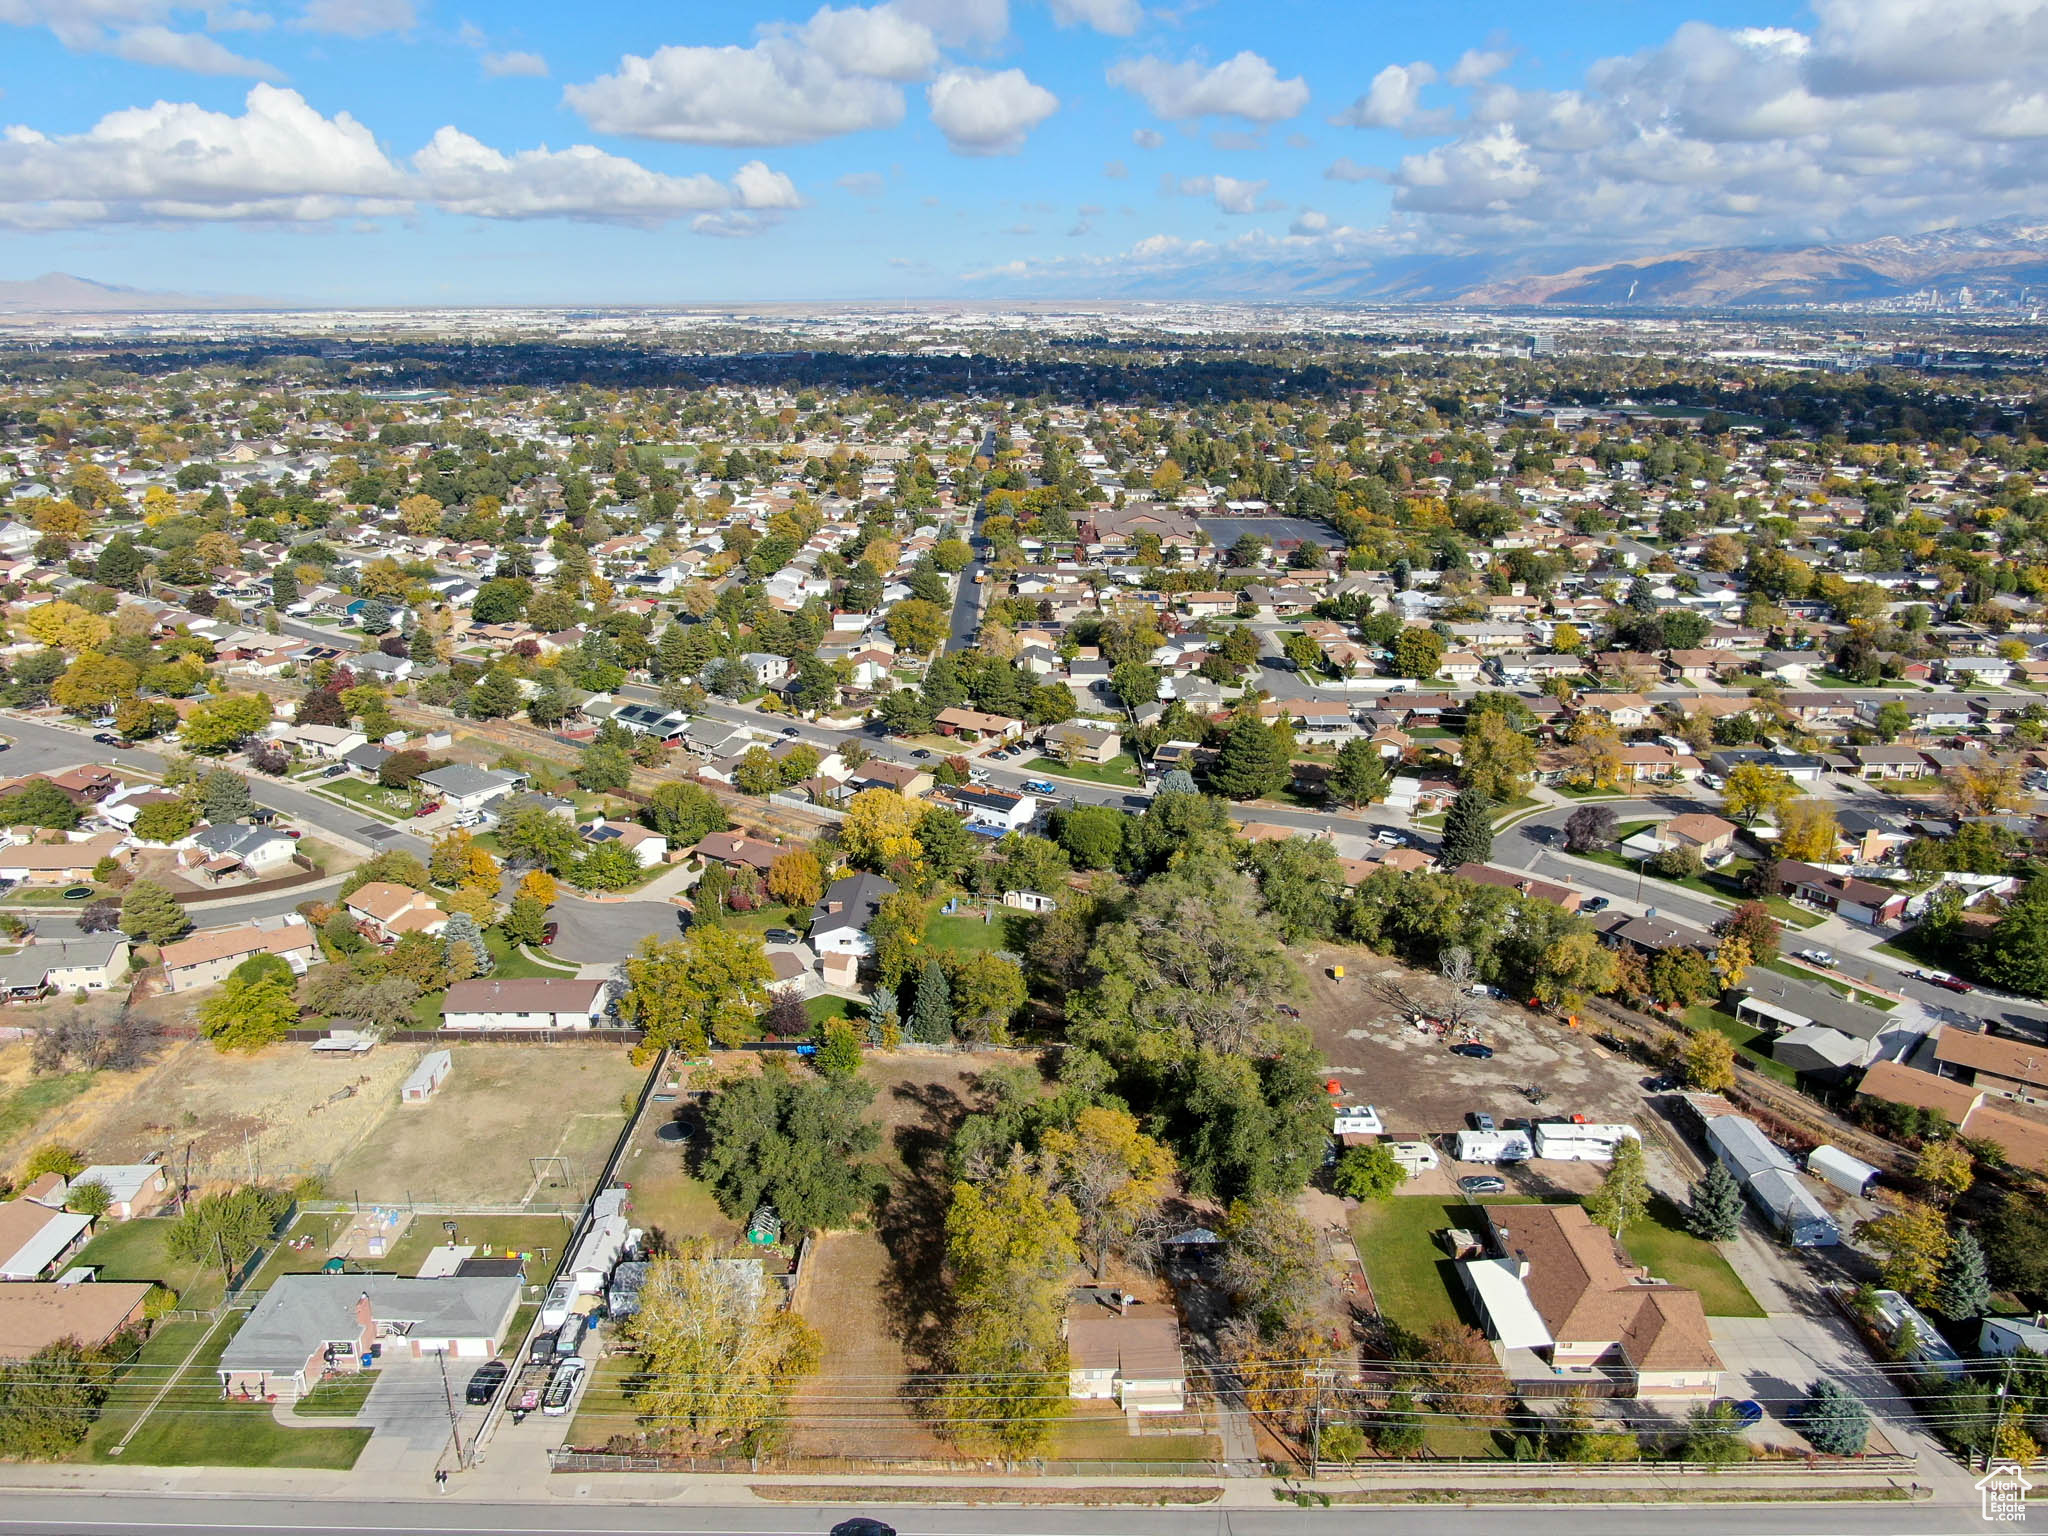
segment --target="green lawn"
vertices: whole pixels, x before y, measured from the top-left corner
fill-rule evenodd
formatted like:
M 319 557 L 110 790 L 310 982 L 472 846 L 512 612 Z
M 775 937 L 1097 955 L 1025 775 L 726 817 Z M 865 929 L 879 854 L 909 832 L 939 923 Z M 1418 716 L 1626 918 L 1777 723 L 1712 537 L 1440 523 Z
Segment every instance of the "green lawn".
M 566 1219 L 558 1216 L 535 1215 L 527 1216 L 474 1216 L 450 1218 L 457 1228 L 453 1243 L 477 1247 L 480 1255 L 533 1254 L 532 1273 L 536 1280 L 545 1274 L 539 1263 L 539 1252 L 545 1247 L 551 1260 L 560 1253 L 571 1229 Z M 390 1248 L 378 1269 L 404 1276 L 416 1275 L 431 1249 L 452 1242 L 443 1225 L 444 1218 L 415 1216 L 397 1243 Z
M 564 1444 L 574 1448 L 603 1447 L 615 1436 L 634 1436 L 640 1432 L 639 1418 L 625 1394 L 627 1380 L 641 1372 L 638 1357 L 614 1354 L 598 1361 L 581 1393 Z
M 821 1024 L 830 1021 L 852 1017 L 852 1006 L 848 999 L 834 995 L 824 995 L 810 998 L 806 1002 L 806 1008 L 814 1024 Z
M 168 1257 L 164 1240 L 174 1221 L 166 1217 L 142 1217 L 123 1222 L 105 1222 L 73 1262 L 77 1265 L 97 1267 L 101 1279 L 112 1281 L 140 1281 L 163 1284 L 178 1294 L 181 1306 L 194 1310 L 210 1310 L 222 1296 L 221 1274 L 217 1266 L 198 1265 Z
M 86 1460 L 159 1466 L 271 1467 L 346 1470 L 352 1467 L 371 1435 L 367 1428 L 292 1429 L 275 1422 L 270 1404 L 223 1399 L 217 1373 L 218 1359 L 246 1316 L 235 1312 L 215 1327 L 191 1364 L 159 1405 L 149 1412 L 118 1459 L 109 1454 L 125 1426 L 115 1420 L 129 1418 L 147 1402 L 147 1394 L 127 1398 L 125 1415 L 105 1414 L 86 1443 Z
M 93 901 L 120 894 L 111 888 L 86 880 L 53 885 L 45 885 L 16 890 L 7 896 L 7 904 L 82 909 Z M 63 893 L 77 886 L 89 887 L 91 895 L 74 899 L 68 898 Z
M 42 1117 L 59 1108 L 86 1090 L 95 1075 L 90 1069 L 33 1078 L 18 1087 L 0 1094 L 0 1149 L 8 1148 L 17 1138 L 25 1136 Z
M 493 976 L 510 979 L 575 976 L 577 967 L 545 964 L 513 948 L 500 927 L 495 924 L 485 930 L 485 942 L 494 963 Z
M 311 1418 L 355 1418 L 374 1386 L 379 1373 L 375 1369 L 350 1375 L 334 1377 L 322 1382 L 309 1393 L 295 1402 L 292 1411 L 297 1416 Z
M 1130 754 L 1122 752 L 1105 764 L 1079 763 L 1065 764 L 1053 758 L 1040 756 L 1024 764 L 1023 770 L 1031 773 L 1063 777 L 1117 787 L 1142 788 L 1143 778 Z
M 408 791 L 391 789 L 351 777 L 336 777 L 313 786 L 311 793 L 326 798 L 342 801 L 382 819 L 399 822 L 411 819 L 414 807 L 414 796 Z
M 1445 1228 L 1469 1226 L 1474 1217 L 1469 1202 L 1435 1196 L 1398 1196 L 1361 1206 L 1353 1218 L 1353 1236 L 1381 1315 L 1418 1337 L 1440 1323 L 1474 1323 L 1464 1312 L 1461 1288 L 1451 1259 L 1434 1235 Z M 1533 1203 L 1526 1198 L 1506 1197 L 1479 1202 L 1486 1205 Z
M 951 915 L 934 915 L 927 926 L 927 943 L 932 949 L 950 951 L 997 950 L 1014 950 L 1017 946 L 1010 942 L 1008 930 L 1011 913 L 1007 909 L 996 907 L 989 921 L 984 922 L 978 910 L 966 909 Z
M 1738 1053 L 1765 1074 L 1790 1086 L 1797 1086 L 1797 1075 L 1792 1068 L 1770 1056 L 1758 1040 L 1768 1044 L 1768 1032 L 1744 1022 L 1709 1004 L 1698 1004 L 1686 1010 L 1684 1017 L 1688 1029 L 1714 1029 L 1727 1036 L 1736 1044 Z
M 1654 1197 L 1645 1218 L 1623 1229 L 1623 1244 L 1634 1261 L 1647 1268 L 1654 1277 L 1698 1291 L 1707 1316 L 1761 1317 L 1766 1315 L 1715 1245 L 1694 1237 L 1684 1229 L 1682 1211 L 1660 1196 Z
M 316 1272 L 323 1266 L 348 1219 L 344 1212 L 302 1212 L 274 1246 L 262 1265 L 250 1279 L 247 1288 L 253 1290 L 266 1290 L 283 1274 Z M 291 1245 L 292 1238 L 311 1237 L 310 1245 L 295 1249 Z
M 1220 1446 L 1215 1436 L 1200 1434 L 1131 1436 L 1122 1413 L 1104 1414 L 1100 1404 L 1072 1404 L 1067 1415 L 1054 1426 L 1051 1443 L 1044 1455 L 1052 1461 L 1182 1462 L 1211 1460 L 1219 1454 Z
M 210 1324 L 197 1319 L 156 1325 L 137 1356 L 124 1365 L 111 1386 L 107 1400 L 82 1446 L 73 1453 L 72 1460 L 106 1460 L 106 1448 L 119 1440 L 161 1386 L 166 1375 L 181 1364 L 187 1353 L 207 1335 Z

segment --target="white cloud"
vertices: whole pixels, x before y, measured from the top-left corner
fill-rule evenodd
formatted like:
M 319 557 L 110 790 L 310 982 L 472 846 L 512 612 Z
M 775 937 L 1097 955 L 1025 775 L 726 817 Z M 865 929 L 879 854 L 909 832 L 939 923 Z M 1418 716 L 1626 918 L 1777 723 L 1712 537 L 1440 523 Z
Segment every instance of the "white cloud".
M 1506 69 L 1514 61 L 1512 51 L 1471 49 L 1463 53 L 1446 78 L 1454 86 L 1467 87 L 1479 84 Z
M 1169 186 L 1183 195 L 1212 198 L 1220 212 L 1231 215 L 1248 215 L 1259 210 L 1261 199 L 1269 183 L 1265 180 L 1253 181 L 1218 175 L 1178 179 L 1177 183 L 1169 181 Z
M 1128 177 L 1129 173 L 1127 165 L 1121 160 L 1113 159 L 1104 163 L 1103 170 L 1103 175 L 1110 179 L 1120 180 Z
M 802 207 L 802 200 L 794 184 L 786 174 L 772 170 L 761 160 L 752 160 L 741 166 L 732 179 L 732 185 L 740 207 L 756 210 L 787 210 Z
M 549 217 L 655 224 L 684 214 L 729 207 L 735 200 L 733 190 L 709 175 L 677 177 L 657 173 L 587 145 L 556 152 L 543 147 L 507 155 L 452 127 L 444 127 L 412 158 L 427 197 L 447 212 L 484 217 L 518 219 Z
M 1157 130 L 1148 128 L 1138 128 L 1131 135 L 1133 144 L 1138 147 L 1149 150 L 1163 147 L 1166 136 Z
M 885 189 L 885 178 L 878 172 L 867 171 L 848 173 L 837 178 L 837 184 L 854 195 L 867 198 L 880 196 Z
M 1346 156 L 1341 156 L 1323 172 L 1325 179 L 1343 182 L 1358 182 L 1388 179 L 1387 173 L 1381 168 L 1361 164 Z
M 482 55 L 480 63 L 485 75 L 496 78 L 513 77 L 529 77 L 544 78 L 550 73 L 545 57 L 537 53 L 524 51 L 487 52 Z
M 771 25 L 752 46 L 664 46 L 650 56 L 624 55 L 615 73 L 565 89 L 564 100 L 599 131 L 670 141 L 734 146 L 800 143 L 897 124 L 905 111 L 899 82 L 923 78 L 938 61 L 937 45 L 929 28 L 888 7 L 835 9 L 827 6 L 799 28 Z
M 1327 233 L 1330 227 L 1329 215 L 1317 210 L 1304 207 L 1290 226 L 1290 234 L 1301 236 L 1312 236 Z
M 120 221 L 223 219 L 321 220 L 348 214 L 403 211 L 410 193 L 407 177 L 385 157 L 368 129 L 344 112 L 326 119 L 295 92 L 259 83 L 249 92 L 244 114 L 237 117 L 187 104 L 167 103 L 110 113 L 84 133 L 53 138 L 17 125 L 0 134 L 0 222 L 20 227 L 50 227 Z
M 1086 25 L 1101 33 L 1117 36 L 1128 36 L 1135 32 L 1143 19 L 1143 12 L 1138 0 L 1051 0 L 1051 15 L 1058 26 Z
M 1248 50 L 1206 70 L 1197 61 L 1170 62 L 1151 55 L 1114 64 L 1107 73 L 1108 83 L 1134 91 L 1161 118 L 1176 120 L 1214 115 L 1239 117 L 1253 122 L 1270 123 L 1296 116 L 1309 101 L 1309 88 L 1302 77 L 1282 80 L 1268 60 Z
M 1399 128 L 1413 120 L 1420 110 L 1420 95 L 1423 88 L 1437 80 L 1437 70 L 1425 60 L 1406 65 L 1388 64 L 1376 75 L 1365 93 L 1356 99 L 1349 108 L 1331 118 L 1332 123 L 1341 126 L 1385 128 Z
M 209 75 L 253 77 L 274 80 L 282 76 L 269 64 L 237 54 L 211 38 L 200 34 L 177 32 L 162 26 L 150 25 L 114 34 L 104 44 L 101 50 L 131 62 Z
M 890 0 L 890 8 L 905 17 L 926 26 L 942 44 L 957 47 L 972 46 L 986 48 L 1002 42 L 1009 33 L 1008 0 Z
M 1018 68 L 994 72 L 951 68 L 934 80 L 927 91 L 931 117 L 956 153 L 975 155 L 1012 154 L 1019 150 L 1030 131 L 1059 108 L 1057 96 L 1031 81 Z
M 296 25 L 315 32 L 365 39 L 389 32 L 408 32 L 417 25 L 418 18 L 413 0 L 308 0 Z

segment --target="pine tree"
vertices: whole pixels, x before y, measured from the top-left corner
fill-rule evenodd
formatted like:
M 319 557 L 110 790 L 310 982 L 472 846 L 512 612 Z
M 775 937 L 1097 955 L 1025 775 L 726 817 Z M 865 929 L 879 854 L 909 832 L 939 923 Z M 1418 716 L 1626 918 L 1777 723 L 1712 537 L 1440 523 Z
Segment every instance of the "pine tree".
M 467 974 L 473 976 L 489 975 L 495 967 L 480 927 L 475 918 L 467 912 L 457 912 L 450 915 L 443 930 L 442 938 L 452 960 L 456 945 L 466 945 L 471 952 L 473 967 Z
M 1346 743 L 1337 756 L 1329 782 L 1330 789 L 1340 799 L 1354 807 L 1384 798 L 1392 781 L 1376 743 L 1360 738 Z
M 953 1016 L 949 986 L 943 968 L 935 958 L 927 960 L 919 978 L 915 1005 L 910 1024 L 910 1038 L 925 1044 L 946 1044 L 953 1040 Z
M 1710 1164 L 1705 1175 L 1691 1186 L 1689 1207 L 1684 1220 L 1688 1231 L 1704 1241 L 1720 1242 L 1732 1239 L 1738 1232 L 1742 1207 L 1742 1195 L 1739 1186 L 1723 1165 L 1717 1161 Z
M 1867 1411 L 1856 1397 L 1832 1382 L 1820 1381 L 1812 1388 L 1799 1415 L 1799 1427 L 1816 1450 L 1828 1455 L 1856 1455 L 1861 1453 L 1867 1441 L 1870 1419 Z
M 1240 713 L 1232 725 L 1208 778 L 1212 791 L 1236 800 L 1251 800 L 1277 791 L 1286 784 L 1290 771 L 1288 757 L 1275 735 L 1253 712 Z
M 439 659 L 438 648 L 433 634 L 424 623 L 416 623 L 410 633 L 408 641 L 408 655 L 411 660 L 422 665 L 434 665 Z
M 1934 1300 L 1937 1309 L 1952 1322 L 1980 1318 L 1990 1305 L 1991 1293 L 1984 1253 L 1978 1240 L 1970 1228 L 1958 1226 L 1954 1228 Z
M 1485 863 L 1491 856 L 1493 835 L 1491 819 L 1493 801 L 1479 790 L 1467 789 L 1458 794 L 1446 819 L 1439 860 L 1444 868 L 1454 870 L 1464 863 Z

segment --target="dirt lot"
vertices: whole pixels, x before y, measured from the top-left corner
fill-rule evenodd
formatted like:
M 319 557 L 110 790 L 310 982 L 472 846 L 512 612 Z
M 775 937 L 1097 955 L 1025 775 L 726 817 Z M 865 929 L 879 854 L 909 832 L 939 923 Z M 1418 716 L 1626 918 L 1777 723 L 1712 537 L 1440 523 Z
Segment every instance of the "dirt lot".
M 1484 1111 L 1499 1119 L 1536 1114 L 1583 1114 L 1594 1121 L 1641 1121 L 1645 1116 L 1640 1067 L 1594 1043 L 1588 1031 L 1575 1031 L 1502 1000 L 1481 1003 L 1480 1037 L 1496 1051 L 1489 1061 L 1452 1055 L 1444 1041 L 1410 1027 L 1392 1004 L 1373 995 L 1368 978 L 1423 978 L 1397 962 L 1357 947 L 1330 947 L 1305 953 L 1310 996 L 1301 1011 L 1348 1099 L 1375 1105 L 1391 1133 L 1417 1136 L 1457 1130 L 1470 1112 Z M 1546 1096 L 1539 1110 L 1522 1092 L 1527 1085 L 1542 1087 Z M 1333 980 L 1330 970 L 1343 965 L 1345 980 Z
M 201 1041 L 169 1043 L 155 1065 L 133 1073 L 100 1073 L 81 1096 L 42 1119 L 24 1145 L 59 1139 L 104 1162 L 140 1162 L 158 1154 L 182 1162 L 189 1145 L 194 1182 L 212 1179 L 289 1179 L 328 1172 L 395 1107 L 398 1086 L 417 1060 L 417 1050 L 386 1047 L 362 1056 L 339 1058 L 316 1055 L 301 1045 L 277 1046 L 252 1055 L 223 1054 Z
M 368 1060 L 391 1058 L 399 1068 L 390 1091 L 383 1096 L 389 1115 L 371 1136 L 333 1169 L 327 1182 L 338 1197 L 378 1201 L 493 1204 L 574 1202 L 584 1197 L 621 1127 L 646 1073 L 618 1045 L 454 1045 L 452 1074 L 433 1100 L 423 1105 L 398 1105 L 395 1086 L 424 1053 L 422 1047 L 380 1048 Z M 533 1158 L 553 1155 L 567 1159 L 568 1188 L 537 1184 Z

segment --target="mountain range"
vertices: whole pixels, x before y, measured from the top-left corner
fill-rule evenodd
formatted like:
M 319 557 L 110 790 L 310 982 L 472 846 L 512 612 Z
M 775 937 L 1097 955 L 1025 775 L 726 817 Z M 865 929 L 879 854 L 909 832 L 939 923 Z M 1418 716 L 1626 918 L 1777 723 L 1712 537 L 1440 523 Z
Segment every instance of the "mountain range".
M 26 281 L 0 281 L 0 315 L 87 313 L 182 312 L 265 307 L 266 302 L 245 297 L 196 295 L 150 291 L 104 283 L 54 271 Z

